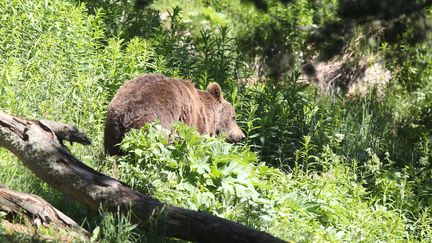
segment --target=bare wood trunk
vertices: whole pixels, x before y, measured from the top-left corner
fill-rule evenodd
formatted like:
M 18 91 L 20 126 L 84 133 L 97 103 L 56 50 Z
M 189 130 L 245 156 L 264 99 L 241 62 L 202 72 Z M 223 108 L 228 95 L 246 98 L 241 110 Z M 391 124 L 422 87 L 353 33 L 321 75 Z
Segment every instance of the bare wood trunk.
M 88 144 L 88 138 L 73 126 L 50 121 L 35 121 L 13 116 L 0 112 L 0 146 L 9 150 L 17 156 L 23 163 L 27 167 L 40 178 L 61 192 L 95 210 L 102 205 L 110 211 L 115 212 L 119 209 L 124 213 L 132 209 L 132 219 L 142 229 L 160 232 L 164 235 L 192 241 L 207 242 L 284 242 L 267 233 L 224 219 L 204 213 L 171 206 L 133 190 L 121 182 L 98 172 L 84 164 L 72 155 L 55 135 L 59 135 L 61 140 L 67 140 L 73 137 L 73 141 Z M 157 221 L 151 220 L 157 217 Z
M 35 195 L 12 191 L 1 185 L 0 186 L 0 211 L 4 211 L 7 215 L 12 217 L 20 215 L 30 218 L 32 225 L 39 227 L 42 225 L 51 225 L 53 224 L 57 227 L 68 229 L 71 228 L 79 233 L 83 234 L 87 237 L 91 236 L 87 231 L 82 228 L 73 220 L 55 208 L 45 200 Z

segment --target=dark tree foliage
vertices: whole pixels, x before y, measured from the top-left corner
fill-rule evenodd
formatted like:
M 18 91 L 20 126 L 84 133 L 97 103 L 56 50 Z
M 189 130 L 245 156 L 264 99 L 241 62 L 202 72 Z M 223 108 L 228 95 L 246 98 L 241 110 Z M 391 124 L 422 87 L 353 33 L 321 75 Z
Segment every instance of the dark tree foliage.
M 364 20 L 372 20 L 379 19 L 390 20 L 398 17 L 405 14 L 414 14 L 423 11 L 427 7 L 432 5 L 432 0 L 413 0 L 409 1 L 403 0 L 382 0 L 378 1 L 368 0 L 360 0 L 356 1 L 350 0 L 341 0 L 339 8 L 339 16 L 343 19 L 351 19 L 359 21 Z
M 352 23 L 358 25 L 367 25 L 374 21 L 380 21 L 380 23 L 384 29 L 384 34 L 382 38 L 384 41 L 395 42 L 399 37 L 410 29 L 411 29 L 411 34 L 407 37 L 411 45 L 426 40 L 428 31 L 430 30 L 425 10 L 432 5 L 432 0 L 415 0 L 411 1 L 399 0 L 383 0 L 379 1 L 365 0 L 356 1 L 350 0 L 341 0 L 338 13 L 341 19 L 340 23 Z
M 361 0 L 357 1 L 351 0 L 341 0 L 339 4 L 338 14 L 339 20 L 335 23 L 328 23 L 311 36 L 311 42 L 316 43 L 321 53 L 322 59 L 327 59 L 339 53 L 344 48 L 346 43 L 351 39 L 354 27 L 359 27 L 365 29 L 369 29 L 373 26 L 379 25 L 383 30 L 383 35 L 378 37 L 383 41 L 394 43 L 398 41 L 402 35 L 407 39 L 408 43 L 413 45 L 426 40 L 430 29 L 425 10 L 432 5 L 432 0 L 416 0 L 412 1 L 398 0 L 383 0 L 379 1 L 369 0 Z
M 268 9 L 268 4 L 266 0 L 241 0 L 244 2 L 252 2 L 256 8 L 262 10 L 267 11 Z M 279 2 L 286 4 L 287 4 L 293 1 L 294 0 L 279 0 Z
M 144 8 L 150 5 L 153 1 L 151 0 L 136 0 L 135 3 L 135 7 L 138 8 Z
M 376 35 L 378 33 L 370 30 L 378 27 L 384 30 L 377 36 L 373 36 L 379 41 L 385 41 L 391 43 L 396 43 L 403 35 L 408 44 L 413 45 L 426 40 L 430 29 L 427 19 L 426 9 L 432 5 L 432 0 L 414 0 L 410 1 L 402 0 L 340 0 L 337 12 L 337 19 L 328 22 L 316 28 L 303 28 L 291 29 L 282 23 L 275 20 L 279 25 L 274 25 L 266 31 L 260 33 L 260 35 L 269 35 L 265 38 L 256 38 L 257 44 L 264 47 L 267 46 L 269 50 L 263 52 L 265 64 L 271 66 L 270 60 L 274 62 L 275 53 L 284 52 L 285 45 L 274 45 L 279 42 L 278 40 L 286 38 L 287 34 L 287 30 L 294 31 L 304 31 L 309 33 L 308 44 L 318 51 L 320 60 L 327 60 L 341 53 L 354 36 L 354 31 L 359 29 L 366 33 Z M 257 9 L 267 12 L 271 3 L 276 1 L 256 0 L 245 0 L 245 2 L 252 2 Z M 321 0 L 310 1 L 310 7 L 315 9 L 324 7 Z M 294 2 L 285 0 L 275 0 L 287 6 Z M 274 78 L 281 75 L 269 75 Z M 269 73 L 278 72 L 277 70 Z M 275 30 L 274 26 L 278 26 Z
M 344 47 L 349 41 L 349 40 L 353 35 L 353 31 L 354 23 L 344 23 L 337 21 L 334 22 L 328 23 L 316 31 L 312 32 L 308 39 L 308 43 L 310 43 L 315 49 L 320 51 L 320 60 L 327 60 L 332 58 L 332 57 L 341 53 Z

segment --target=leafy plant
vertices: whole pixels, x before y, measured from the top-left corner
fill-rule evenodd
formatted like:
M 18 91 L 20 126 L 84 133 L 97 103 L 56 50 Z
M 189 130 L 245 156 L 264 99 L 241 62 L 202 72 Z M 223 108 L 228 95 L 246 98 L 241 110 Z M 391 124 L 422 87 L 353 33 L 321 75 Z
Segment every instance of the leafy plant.
M 128 155 L 120 159 L 119 169 L 121 179 L 139 189 L 156 196 L 162 200 L 196 210 L 210 211 L 226 218 L 248 218 L 249 210 L 258 211 L 264 207 L 263 202 L 269 199 L 259 198 L 260 191 L 266 191 L 266 185 L 259 183 L 258 179 L 277 172 L 267 167 L 263 164 L 255 165 L 257 157 L 246 148 L 238 147 L 228 144 L 221 139 L 201 137 L 195 130 L 183 124 L 174 125 L 176 135 L 164 136 L 169 131 L 161 131 L 160 126 L 147 125 L 142 129 L 131 132 L 122 143 L 122 149 L 128 151 Z M 276 212 L 266 212 L 274 214 Z
M 105 242 L 137 242 L 140 238 L 139 234 L 133 231 L 138 227 L 130 222 L 131 216 L 130 212 L 126 217 L 119 212 L 113 214 L 105 211 L 101 208 L 100 213 L 102 219 L 98 227 L 93 230 L 92 241 Z
M 399 218 L 397 213 L 375 204 L 377 208 L 372 205 L 378 201 L 365 199 L 368 191 L 355 180 L 357 174 L 347 166 L 344 158 L 334 154 L 327 145 L 323 152 L 313 158 L 314 162 L 325 166 L 322 174 L 310 174 L 302 168 L 287 174 L 258 162 L 257 157 L 246 148 L 228 144 L 221 139 L 199 136 L 195 130 L 183 124 L 174 124 L 175 133 L 169 133 L 158 125 L 146 124 L 142 129 L 130 131 L 121 146 L 128 154 L 119 160 L 119 175 L 121 179 L 136 188 L 161 200 L 175 205 L 208 212 L 273 232 L 285 239 L 310 240 L 317 236 L 324 240 L 361 239 L 388 239 L 401 238 L 404 230 L 403 219 Z M 308 156 L 308 142 L 309 138 L 305 138 L 299 153 L 303 156 Z M 370 217 L 375 219 L 365 224 L 361 217 Z M 361 234 L 364 230 L 368 231 L 367 235 Z

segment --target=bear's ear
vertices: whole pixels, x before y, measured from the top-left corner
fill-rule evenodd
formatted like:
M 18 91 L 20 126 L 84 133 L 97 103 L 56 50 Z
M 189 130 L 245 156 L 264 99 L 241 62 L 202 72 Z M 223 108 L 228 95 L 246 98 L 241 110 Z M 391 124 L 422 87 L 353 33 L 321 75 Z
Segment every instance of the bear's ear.
M 221 88 L 217 83 L 213 82 L 208 85 L 206 90 L 214 97 L 218 100 L 220 101 L 222 97 L 222 92 Z

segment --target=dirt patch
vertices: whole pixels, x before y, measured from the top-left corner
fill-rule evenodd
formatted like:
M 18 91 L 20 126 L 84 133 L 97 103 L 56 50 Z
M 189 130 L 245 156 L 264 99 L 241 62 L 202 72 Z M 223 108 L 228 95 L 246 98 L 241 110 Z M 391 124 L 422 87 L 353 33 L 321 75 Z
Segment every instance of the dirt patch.
M 383 96 L 386 88 L 391 78 L 391 72 L 385 68 L 382 58 L 363 58 L 359 60 L 350 60 L 349 57 L 337 57 L 329 61 L 323 62 L 313 62 L 308 63 L 303 66 L 303 74 L 300 81 L 312 83 L 319 87 L 324 93 L 332 95 L 335 94 L 343 94 L 348 96 L 352 96 L 357 94 L 363 96 L 367 94 L 374 89 L 376 89 L 378 95 Z

